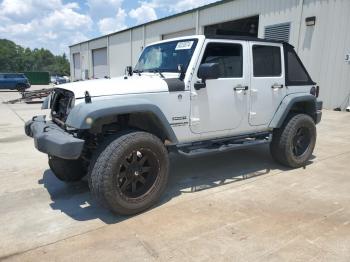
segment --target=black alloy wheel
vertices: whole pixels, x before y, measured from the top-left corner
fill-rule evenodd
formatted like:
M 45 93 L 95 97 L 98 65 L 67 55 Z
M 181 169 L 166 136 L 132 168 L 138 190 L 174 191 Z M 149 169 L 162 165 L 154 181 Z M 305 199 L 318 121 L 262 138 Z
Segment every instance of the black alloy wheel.
M 132 198 L 136 198 L 140 197 L 149 191 L 149 190 L 154 184 L 156 180 L 160 167 L 160 166 L 155 154 L 149 149 L 141 148 L 141 149 L 132 151 L 131 154 L 127 155 L 124 160 L 120 166 L 118 174 L 116 175 L 117 181 L 117 185 L 121 192 L 125 197 Z
M 127 215 L 136 214 L 149 208 L 158 202 L 166 187 L 168 177 L 169 163 L 168 152 L 162 141 L 157 137 L 147 132 L 130 130 L 107 138 L 99 147 L 95 152 L 90 164 L 88 180 L 91 192 L 97 201 L 102 205 L 106 207 L 116 214 Z
M 292 146 L 293 148 L 293 152 L 296 157 L 300 157 L 301 156 L 305 153 L 310 145 L 311 139 L 310 132 L 308 128 L 304 127 L 300 127 L 296 132 L 294 137 L 293 140 Z
M 274 129 L 273 134 L 272 141 L 270 144 L 270 150 L 273 158 L 279 163 L 292 168 L 296 168 L 304 166 L 307 164 L 311 157 L 315 146 L 317 134 L 316 129 L 315 123 L 310 115 L 302 114 L 291 114 L 285 121 L 283 125 L 279 128 Z

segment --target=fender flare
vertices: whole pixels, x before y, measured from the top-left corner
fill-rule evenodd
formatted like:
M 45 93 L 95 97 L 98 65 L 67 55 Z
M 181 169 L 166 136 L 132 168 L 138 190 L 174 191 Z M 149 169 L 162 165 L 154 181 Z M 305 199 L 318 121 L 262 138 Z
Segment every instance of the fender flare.
M 94 121 L 101 118 L 115 115 L 133 113 L 151 113 L 158 119 L 162 126 L 163 130 L 169 139 L 173 143 L 177 143 L 177 138 L 167 119 L 159 107 L 158 107 L 144 99 L 132 99 L 118 98 L 116 99 L 96 100 L 91 103 L 81 103 L 74 107 L 69 114 L 66 121 L 66 125 L 73 128 L 81 130 L 87 130 L 91 128 Z
M 315 115 L 316 117 L 317 105 L 317 101 L 316 97 L 310 94 L 301 93 L 297 93 L 295 94 L 291 94 L 286 96 L 282 101 L 274 115 L 274 116 L 269 125 L 270 128 L 280 128 L 287 117 L 294 104 L 300 102 L 306 102 L 310 103 L 311 107 L 310 109 L 311 111 L 311 115 L 316 122 Z

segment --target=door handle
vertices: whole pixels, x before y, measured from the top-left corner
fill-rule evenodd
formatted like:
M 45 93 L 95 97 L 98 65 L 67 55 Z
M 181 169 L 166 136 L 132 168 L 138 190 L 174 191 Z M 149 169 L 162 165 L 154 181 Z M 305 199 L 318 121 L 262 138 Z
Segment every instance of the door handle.
M 236 85 L 238 86 L 234 87 L 234 91 L 244 91 L 248 90 L 248 86 Z
M 277 89 L 278 88 L 282 89 L 284 86 L 283 84 L 274 84 L 270 87 L 273 89 Z

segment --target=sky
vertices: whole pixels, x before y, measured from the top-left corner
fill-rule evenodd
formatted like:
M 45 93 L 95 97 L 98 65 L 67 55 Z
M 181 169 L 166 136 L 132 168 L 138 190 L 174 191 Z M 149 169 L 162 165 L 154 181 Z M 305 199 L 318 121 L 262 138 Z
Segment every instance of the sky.
M 143 0 L 139 1 L 131 0 L 79 0 L 75 1 L 63 0 L 0 0 L 0 39 L 5 38 L 25 47 L 36 48 L 47 48 L 55 54 L 61 54 L 70 52 L 68 46 L 73 44 L 150 21 L 164 17 L 217 1 L 218 0 Z

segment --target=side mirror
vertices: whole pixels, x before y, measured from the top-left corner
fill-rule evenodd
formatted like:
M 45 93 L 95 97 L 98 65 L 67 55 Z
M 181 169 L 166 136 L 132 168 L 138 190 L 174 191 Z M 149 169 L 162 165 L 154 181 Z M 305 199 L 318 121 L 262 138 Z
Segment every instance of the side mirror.
M 195 89 L 198 90 L 206 87 L 206 80 L 214 79 L 218 79 L 220 75 L 220 71 L 219 64 L 217 63 L 204 63 L 199 66 L 198 72 L 197 76 L 203 81 L 194 84 Z
M 131 76 L 133 75 L 133 70 L 132 66 L 127 66 L 125 72 L 126 70 L 126 75 Z
M 180 73 L 179 79 L 182 81 L 183 81 L 185 77 L 185 72 L 186 74 L 184 66 L 181 64 L 178 65 L 178 70 Z

